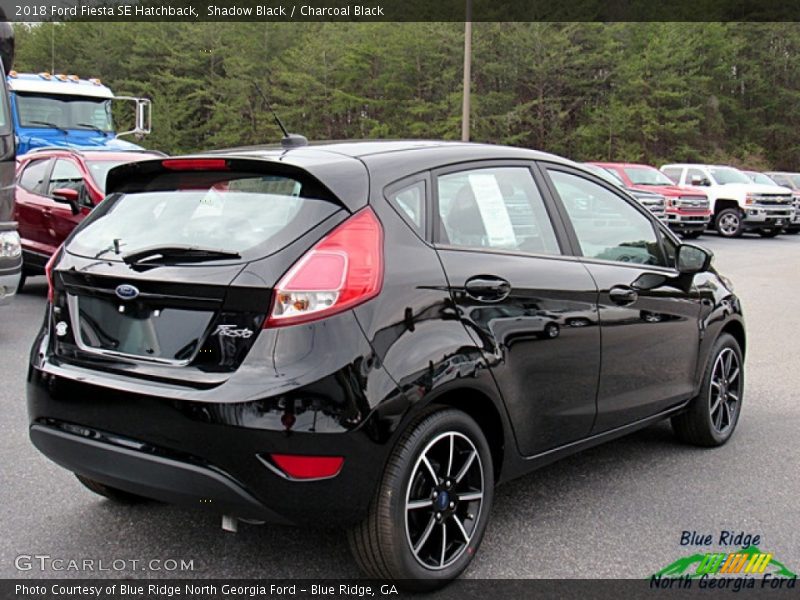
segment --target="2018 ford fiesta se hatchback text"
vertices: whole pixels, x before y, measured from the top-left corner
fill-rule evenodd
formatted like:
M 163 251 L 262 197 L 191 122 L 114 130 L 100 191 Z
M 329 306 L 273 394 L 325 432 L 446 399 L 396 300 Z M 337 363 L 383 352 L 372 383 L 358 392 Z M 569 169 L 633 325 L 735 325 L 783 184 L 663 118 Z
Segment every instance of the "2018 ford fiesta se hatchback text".
M 740 304 L 727 281 L 713 270 L 709 251 L 680 241 L 632 198 L 573 162 L 536 151 L 487 145 L 437 142 L 353 142 L 301 147 L 236 149 L 189 157 L 157 159 L 117 167 L 108 175 L 108 197 L 82 222 L 48 264 L 49 300 L 45 323 L 32 348 L 27 390 L 31 440 L 44 455 L 73 472 L 88 489 L 113 499 L 147 498 L 213 510 L 230 517 L 301 525 L 346 526 L 356 561 L 370 577 L 404 580 L 409 588 L 432 589 L 458 576 L 474 558 L 488 523 L 495 485 L 572 453 L 669 417 L 678 438 L 703 447 L 725 444 L 736 427 L 743 401 L 745 334 Z

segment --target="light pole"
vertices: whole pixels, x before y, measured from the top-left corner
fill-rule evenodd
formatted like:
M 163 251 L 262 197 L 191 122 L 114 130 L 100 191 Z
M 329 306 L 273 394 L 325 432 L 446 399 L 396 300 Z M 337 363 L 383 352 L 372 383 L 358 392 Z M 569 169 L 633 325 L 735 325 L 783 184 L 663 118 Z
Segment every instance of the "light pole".
M 466 15 L 464 35 L 464 57 L 463 80 L 462 119 L 461 136 L 462 141 L 469 141 L 470 137 L 471 81 L 472 30 L 472 0 L 466 0 Z

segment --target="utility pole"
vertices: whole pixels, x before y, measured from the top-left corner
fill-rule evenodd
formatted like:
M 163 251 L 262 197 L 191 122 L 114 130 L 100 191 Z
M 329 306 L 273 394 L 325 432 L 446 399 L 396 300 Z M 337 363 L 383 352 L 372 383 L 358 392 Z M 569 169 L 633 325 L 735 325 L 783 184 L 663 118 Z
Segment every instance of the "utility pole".
M 470 137 L 471 84 L 472 35 L 472 0 L 466 0 L 466 14 L 464 38 L 464 57 L 463 80 L 462 128 L 461 137 L 462 141 L 469 141 Z

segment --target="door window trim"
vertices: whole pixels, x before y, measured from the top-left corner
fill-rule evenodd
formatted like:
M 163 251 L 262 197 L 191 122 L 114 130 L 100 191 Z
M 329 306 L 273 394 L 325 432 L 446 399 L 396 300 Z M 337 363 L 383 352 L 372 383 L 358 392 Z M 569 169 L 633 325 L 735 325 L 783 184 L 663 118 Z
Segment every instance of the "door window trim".
M 387 185 L 383 189 L 383 198 L 395 213 L 407 224 L 414 234 L 427 244 L 431 245 L 432 234 L 431 215 L 431 176 L 429 171 L 424 171 L 393 182 Z M 393 203 L 392 196 L 419 183 L 423 183 L 424 188 L 422 212 L 422 227 L 418 228 L 400 208 Z
M 451 250 L 517 256 L 529 256 L 543 258 L 562 258 L 570 255 L 571 251 L 569 241 L 559 222 L 554 217 L 556 213 L 548 193 L 543 188 L 541 182 L 536 173 L 536 164 L 533 160 L 515 159 L 494 159 L 463 162 L 434 169 L 430 172 L 431 179 L 430 192 L 431 200 L 430 204 L 431 214 L 431 235 L 430 240 L 435 248 L 443 250 Z M 442 176 L 454 173 L 495 168 L 522 168 L 527 169 L 539 194 L 559 248 L 559 254 L 537 253 L 499 248 L 485 247 L 480 248 L 442 243 L 439 235 L 442 224 L 439 208 L 438 179 Z

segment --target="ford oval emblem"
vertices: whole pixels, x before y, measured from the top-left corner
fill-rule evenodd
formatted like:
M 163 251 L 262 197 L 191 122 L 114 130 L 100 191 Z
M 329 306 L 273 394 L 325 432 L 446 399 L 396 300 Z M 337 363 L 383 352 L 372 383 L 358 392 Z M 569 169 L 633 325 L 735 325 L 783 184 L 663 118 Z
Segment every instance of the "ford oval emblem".
M 135 287 L 131 285 L 127 284 L 122 284 L 116 287 L 115 292 L 118 297 L 124 300 L 130 300 L 134 299 L 139 296 L 139 290 Z

